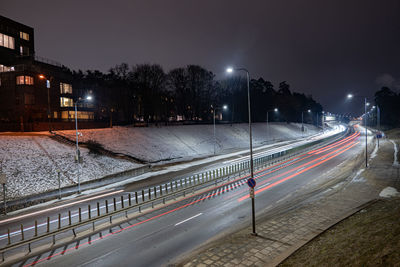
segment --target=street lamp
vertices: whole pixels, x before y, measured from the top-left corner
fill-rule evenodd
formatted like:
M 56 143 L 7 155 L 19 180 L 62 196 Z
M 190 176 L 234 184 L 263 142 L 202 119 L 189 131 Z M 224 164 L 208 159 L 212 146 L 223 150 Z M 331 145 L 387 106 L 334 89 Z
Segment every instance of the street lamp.
M 364 97 L 364 114 L 365 134 L 365 166 L 367 169 L 368 165 L 368 155 L 367 138 L 367 110 L 366 112 L 367 106 L 370 104 L 367 102 L 367 98 L 365 96 L 357 95 L 357 97 Z M 348 94 L 347 97 L 349 99 L 351 99 L 355 96 L 352 94 Z
M 50 91 L 51 82 L 53 81 L 53 77 L 51 76 L 50 75 L 50 79 L 47 79 L 45 75 L 41 74 L 39 76 L 40 79 L 44 79 L 46 80 L 47 94 L 47 99 L 48 109 L 47 107 L 48 122 L 49 132 L 51 132 L 51 117 L 50 100 L 50 96 L 49 89 Z
M 303 135 L 304 130 L 304 126 L 303 119 L 304 115 L 303 117 L 303 110 L 301 114 L 302 123 L 301 130 Z M 309 109 L 306 111 L 309 113 L 311 113 L 311 110 Z
M 275 109 L 269 110 L 267 112 L 267 141 L 269 137 L 269 113 L 270 111 L 274 111 L 276 113 L 278 112 L 278 108 L 273 108 Z
M 214 107 L 212 104 L 211 107 L 213 110 L 213 125 L 214 141 L 214 156 L 216 153 L 216 133 L 215 116 L 215 111 L 216 109 L 220 109 L 220 107 Z M 225 110 L 227 110 L 228 106 L 227 105 L 223 105 L 222 109 Z
M 88 95 L 85 99 L 79 98 L 78 99 L 75 103 L 75 117 L 76 135 L 76 152 L 75 159 L 78 165 L 78 173 L 79 171 L 80 158 L 79 143 L 79 135 L 78 131 L 77 112 L 77 106 L 80 101 L 84 101 L 86 100 L 90 101 L 92 100 L 92 96 Z M 80 174 L 78 174 L 78 191 L 79 195 L 81 193 L 80 188 Z
M 230 67 L 226 69 L 227 74 L 228 73 L 233 73 L 233 71 L 243 71 L 246 73 L 247 81 L 248 104 L 249 130 L 249 136 L 250 156 L 250 170 L 251 174 L 250 179 L 254 181 L 254 172 L 253 159 L 252 138 L 251 117 L 251 111 L 250 90 L 250 84 L 249 86 L 250 81 L 250 77 L 249 72 L 247 69 L 243 68 L 235 68 L 235 69 Z M 254 192 L 253 194 L 249 194 L 251 195 L 252 205 L 252 233 L 253 235 L 257 235 L 255 225 L 255 209 Z M 250 189 L 254 191 L 254 188 Z

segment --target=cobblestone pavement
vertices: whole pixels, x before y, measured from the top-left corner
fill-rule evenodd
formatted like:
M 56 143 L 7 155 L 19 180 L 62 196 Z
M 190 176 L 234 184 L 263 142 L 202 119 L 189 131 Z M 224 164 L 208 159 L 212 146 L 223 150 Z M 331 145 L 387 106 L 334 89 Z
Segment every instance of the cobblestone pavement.
M 317 200 L 308 202 L 292 210 L 270 218 L 261 218 L 257 222 L 257 236 L 250 235 L 251 227 L 242 230 L 213 242 L 205 249 L 193 253 L 177 265 L 186 267 L 193 266 L 275 266 L 303 245 L 322 232 L 338 222 L 359 210 L 365 205 L 377 198 L 382 186 L 370 181 L 372 175 L 369 169 L 355 177 L 350 177 L 340 186 L 331 188 Z M 391 176 L 393 172 L 390 157 L 393 153 L 393 146 L 387 141 L 381 144 L 378 155 L 370 161 L 371 169 L 388 169 L 384 175 Z M 383 174 L 380 172 L 380 180 Z

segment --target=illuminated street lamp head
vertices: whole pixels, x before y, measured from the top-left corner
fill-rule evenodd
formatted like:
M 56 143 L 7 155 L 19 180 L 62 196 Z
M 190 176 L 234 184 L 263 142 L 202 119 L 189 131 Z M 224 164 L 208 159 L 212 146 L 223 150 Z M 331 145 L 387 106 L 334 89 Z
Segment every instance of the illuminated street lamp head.
M 376 106 L 374 106 L 376 105 L 372 106 L 372 109 L 375 109 Z
M 233 72 L 233 68 L 230 67 L 226 69 L 227 74 L 228 73 L 232 73 Z
M 40 74 L 39 77 L 41 79 L 45 79 L 45 76 L 42 74 Z
M 308 109 L 308 113 L 311 113 L 311 111 L 312 110 Z
M 90 100 L 88 101 L 92 100 L 92 95 L 91 97 L 90 95 L 86 97 L 86 100 Z
M 228 106 L 227 105 L 223 105 L 223 110 L 227 110 L 228 108 Z
M 367 101 L 366 106 L 369 106 L 371 104 L 368 102 Z
M 353 98 L 353 94 L 348 94 L 347 97 L 349 99 Z
M 274 112 L 278 112 L 278 108 L 274 108 Z

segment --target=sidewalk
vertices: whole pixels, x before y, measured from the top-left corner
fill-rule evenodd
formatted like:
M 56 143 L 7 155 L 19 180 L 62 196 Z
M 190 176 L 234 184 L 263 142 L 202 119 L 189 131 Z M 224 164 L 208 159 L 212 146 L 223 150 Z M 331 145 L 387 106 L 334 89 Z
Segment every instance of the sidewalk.
M 205 249 L 200 248 L 177 265 L 180 266 L 276 266 L 296 250 L 321 233 L 342 220 L 358 211 L 379 197 L 379 192 L 385 187 L 399 181 L 393 166 L 393 144 L 387 140 L 381 143 L 378 154 L 370 162 L 370 167 L 365 171 L 349 177 L 340 186 L 332 187 L 318 198 L 314 198 L 301 204 L 298 208 L 279 214 L 273 218 L 258 216 L 257 225 L 258 237 L 250 236 L 251 230 L 250 226 L 240 231 L 213 242 Z

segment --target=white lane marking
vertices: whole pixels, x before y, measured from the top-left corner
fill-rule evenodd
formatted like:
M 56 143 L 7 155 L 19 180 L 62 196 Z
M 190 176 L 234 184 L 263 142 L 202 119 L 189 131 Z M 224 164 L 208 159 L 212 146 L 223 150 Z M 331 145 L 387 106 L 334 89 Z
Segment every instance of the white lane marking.
M 188 221 L 197 217 L 203 214 L 201 213 L 198 214 L 193 216 L 180 222 L 175 224 L 175 226 L 177 226 Z
M 70 206 L 84 202 L 85 202 L 96 199 L 106 196 L 123 192 L 125 190 L 117 190 L 119 191 L 114 191 L 109 193 L 100 195 L 90 198 L 85 199 L 78 201 L 73 202 L 63 205 L 50 208 L 42 210 L 35 212 L 29 213 L 27 214 L 14 217 L 0 221 L 0 225 L 5 223 L 13 221 L 18 220 L 35 215 L 36 215 L 50 211 L 56 210 Z

